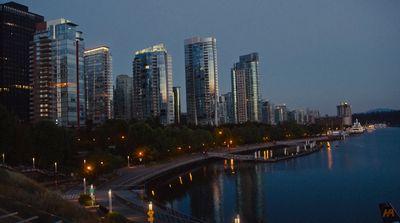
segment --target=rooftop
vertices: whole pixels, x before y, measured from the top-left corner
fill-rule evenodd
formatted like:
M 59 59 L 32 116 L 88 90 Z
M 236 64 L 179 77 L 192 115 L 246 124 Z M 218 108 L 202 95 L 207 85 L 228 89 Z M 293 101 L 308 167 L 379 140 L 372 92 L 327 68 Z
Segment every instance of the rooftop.
M 109 50 L 110 50 L 108 46 L 100 46 L 98 47 L 87 49 L 84 51 L 85 56 L 87 54 L 93 54 L 105 52 L 109 52 Z
M 155 45 L 148 48 L 143 49 L 135 52 L 135 55 L 147 53 L 160 52 L 167 52 L 165 45 L 162 43 Z

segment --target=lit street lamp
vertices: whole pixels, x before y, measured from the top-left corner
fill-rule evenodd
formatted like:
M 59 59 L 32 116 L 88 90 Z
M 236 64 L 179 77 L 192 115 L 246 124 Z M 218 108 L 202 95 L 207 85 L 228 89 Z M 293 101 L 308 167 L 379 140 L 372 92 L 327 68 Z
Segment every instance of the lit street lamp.
M 143 158 L 142 159 L 143 155 L 143 152 L 141 151 L 137 154 L 139 155 L 139 159 L 140 163 L 142 162 Z
M 153 223 L 154 222 L 154 218 L 153 216 L 154 214 L 152 202 L 150 202 L 148 206 L 148 210 L 149 209 L 147 213 L 148 215 L 148 219 L 149 223 Z
M 93 170 L 92 169 L 92 168 L 89 164 L 87 167 L 88 172 L 89 171 Z
M 234 223 L 240 223 L 240 218 L 238 214 L 234 220 Z
M 130 166 L 130 158 L 128 154 L 127 159 L 127 163 L 129 169 Z
M 35 158 L 33 157 L 32 159 L 33 169 L 35 169 Z
M 55 184 L 57 188 L 57 162 L 54 162 L 54 168 L 55 174 L 54 172 Z
M 112 211 L 112 192 L 110 188 L 108 192 L 109 202 L 109 213 L 113 212 Z
M 84 194 L 86 194 L 86 180 L 87 179 L 83 178 L 83 182 Z
M 92 200 L 92 206 L 94 206 L 95 197 L 94 194 L 95 189 L 94 188 L 93 184 L 91 184 L 90 187 L 90 196 Z

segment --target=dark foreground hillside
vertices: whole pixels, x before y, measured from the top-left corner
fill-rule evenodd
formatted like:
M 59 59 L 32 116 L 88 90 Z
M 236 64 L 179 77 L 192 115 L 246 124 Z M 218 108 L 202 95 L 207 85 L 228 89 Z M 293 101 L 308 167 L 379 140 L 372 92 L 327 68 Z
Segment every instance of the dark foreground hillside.
M 18 218 L 7 218 L 11 222 L 15 222 L 19 220 L 36 216 L 40 217 L 34 222 L 54 222 L 59 220 L 63 220 L 63 222 L 83 222 L 88 223 L 95 222 L 99 222 L 99 218 L 95 215 L 76 205 L 64 200 L 57 194 L 48 190 L 37 183 L 21 174 L 3 169 L 0 169 L 0 207 L 1 215 L 8 213 L 18 212 Z

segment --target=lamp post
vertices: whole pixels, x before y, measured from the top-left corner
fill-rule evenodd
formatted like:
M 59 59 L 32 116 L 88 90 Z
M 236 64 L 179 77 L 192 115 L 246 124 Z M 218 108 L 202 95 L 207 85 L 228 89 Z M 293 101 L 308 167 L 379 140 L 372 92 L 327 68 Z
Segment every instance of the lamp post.
M 54 172 L 55 170 L 54 175 L 55 179 L 54 177 L 55 183 L 56 189 L 57 187 L 57 162 L 54 162 Z
M 140 151 L 138 155 L 139 155 L 139 157 L 140 165 L 142 162 L 143 158 L 142 158 L 144 153 L 141 151 Z
M 234 223 L 240 223 L 240 220 L 239 213 L 234 220 Z
M 153 223 L 154 222 L 154 218 L 153 216 L 154 214 L 152 202 L 150 202 L 148 206 L 148 210 L 149 209 L 147 213 L 148 215 L 148 219 L 149 223 Z
M 33 169 L 35 169 L 35 158 L 33 156 L 32 161 Z
M 129 169 L 130 166 L 130 156 L 128 154 L 127 159 L 127 165 Z
M 90 196 L 92 200 L 92 206 L 94 206 L 95 197 L 94 194 L 94 187 L 92 183 L 90 186 Z
M 83 178 L 83 189 L 85 195 L 86 193 L 86 180 L 87 179 Z
M 108 192 L 109 202 L 109 213 L 113 212 L 112 211 L 112 191 L 110 188 Z

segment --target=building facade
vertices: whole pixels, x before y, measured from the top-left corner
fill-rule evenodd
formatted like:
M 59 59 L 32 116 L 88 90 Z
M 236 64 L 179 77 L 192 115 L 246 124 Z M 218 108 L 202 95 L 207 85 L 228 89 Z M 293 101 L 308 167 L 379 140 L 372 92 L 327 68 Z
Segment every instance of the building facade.
M 234 124 L 235 122 L 235 118 L 233 104 L 233 96 L 232 92 L 228 92 L 225 94 L 223 94 L 225 101 L 227 117 L 226 118 L 226 124 Z
M 285 104 L 280 104 L 282 105 L 276 105 L 275 107 L 274 114 L 275 118 L 275 122 L 276 124 L 281 123 L 288 121 L 288 113 L 287 108 Z
M 301 125 L 305 124 L 305 118 L 306 114 L 305 114 L 304 110 L 297 109 L 288 112 L 288 120 L 297 124 Z
M 44 17 L 30 12 L 29 11 L 28 7 L 12 2 L 7 2 L 9 3 L 0 4 L 0 105 L 4 106 L 9 111 L 15 114 L 19 120 L 28 121 L 30 116 L 30 111 L 29 107 L 31 87 L 30 85 L 29 70 L 29 47 L 35 32 L 35 24 L 44 21 Z
M 132 116 L 132 102 L 133 86 L 132 88 L 133 81 L 132 77 L 129 76 L 125 74 L 121 74 L 116 77 L 116 87 L 114 91 L 114 115 L 116 119 L 124 120 L 127 121 L 131 120 Z
M 262 123 L 266 124 L 273 125 L 275 124 L 274 107 L 274 105 L 270 102 L 266 100 L 265 100 L 261 102 L 262 112 Z
M 85 125 L 86 113 L 84 66 L 84 60 L 83 56 L 84 50 L 84 44 L 81 31 L 77 31 L 77 25 L 68 20 L 62 18 L 55 20 L 37 24 L 37 29 L 30 47 L 30 74 L 32 86 L 32 91 L 30 107 L 31 107 L 31 116 L 33 121 L 46 120 L 52 121 L 59 126 L 68 127 L 74 127 L 78 128 Z
M 228 112 L 227 107 L 227 102 L 226 95 L 224 94 L 219 96 L 218 105 L 218 116 L 219 120 L 218 121 L 219 125 L 228 124 L 229 122 Z
M 320 117 L 320 114 L 318 110 L 308 109 L 306 110 L 305 123 L 308 124 L 314 124 L 316 123 L 316 119 Z
M 218 77 L 217 54 L 216 39 L 212 37 L 194 37 L 185 40 L 185 63 L 186 85 L 187 109 L 187 123 L 193 125 L 207 125 L 218 126 Z
M 181 88 L 178 86 L 174 87 L 173 86 L 174 102 L 174 110 L 175 124 L 181 124 Z
M 159 118 L 161 124 L 166 125 L 174 123 L 174 99 L 172 87 L 173 87 L 172 76 L 172 57 L 168 54 L 164 44 L 159 44 L 153 46 L 136 52 L 136 53 L 133 63 L 133 117 L 138 119 Z
M 84 51 L 84 72 L 86 80 L 86 102 L 87 120 L 91 120 L 93 124 L 98 125 L 103 123 L 107 120 L 113 118 L 113 109 L 112 66 L 112 59 L 111 55 L 110 50 L 107 46 L 95 47 L 97 48 L 88 49 Z
M 337 116 L 341 118 L 342 118 L 342 125 L 345 126 L 351 126 L 352 124 L 352 115 L 351 106 L 349 103 L 345 102 L 341 102 L 338 106 L 337 104 Z
M 240 56 L 239 62 L 234 64 L 233 68 L 231 70 L 232 90 L 234 106 L 235 118 L 235 123 L 254 122 L 261 122 L 261 113 L 260 115 L 261 107 L 260 102 L 261 98 L 259 84 L 260 79 L 259 70 L 259 57 L 258 53 L 252 53 L 246 55 Z

